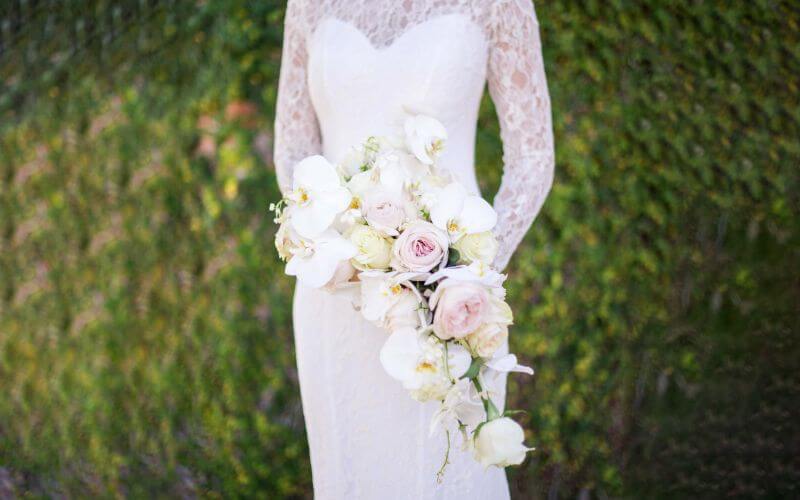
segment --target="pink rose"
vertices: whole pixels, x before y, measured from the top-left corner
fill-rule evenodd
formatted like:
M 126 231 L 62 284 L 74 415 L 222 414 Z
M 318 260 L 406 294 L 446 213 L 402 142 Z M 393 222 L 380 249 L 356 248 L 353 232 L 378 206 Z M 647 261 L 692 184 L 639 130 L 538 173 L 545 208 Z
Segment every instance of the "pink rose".
M 436 334 L 440 339 L 462 338 L 472 333 L 482 326 L 490 306 L 488 294 L 484 288 L 472 283 L 457 283 L 442 289 L 435 303 L 433 327 Z
M 393 266 L 399 270 L 419 272 L 428 272 L 447 259 L 449 239 L 446 233 L 430 223 L 420 220 L 409 225 L 400 235 L 394 243 L 393 251 L 394 255 Z

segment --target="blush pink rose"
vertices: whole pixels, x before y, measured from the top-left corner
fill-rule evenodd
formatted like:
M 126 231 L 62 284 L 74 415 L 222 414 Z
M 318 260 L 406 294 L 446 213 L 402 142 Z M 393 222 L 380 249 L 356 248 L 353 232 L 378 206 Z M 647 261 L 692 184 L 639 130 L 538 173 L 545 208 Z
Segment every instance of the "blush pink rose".
M 394 256 L 393 265 L 398 270 L 421 272 L 428 272 L 447 259 L 449 239 L 446 233 L 429 222 L 419 220 L 412 223 L 403 231 L 394 243 L 393 252 Z
M 470 283 L 461 283 L 446 287 L 439 296 L 435 306 L 433 326 L 435 334 L 441 339 L 462 338 L 472 333 L 482 326 L 490 307 L 488 294 L 484 288 L 478 285 Z

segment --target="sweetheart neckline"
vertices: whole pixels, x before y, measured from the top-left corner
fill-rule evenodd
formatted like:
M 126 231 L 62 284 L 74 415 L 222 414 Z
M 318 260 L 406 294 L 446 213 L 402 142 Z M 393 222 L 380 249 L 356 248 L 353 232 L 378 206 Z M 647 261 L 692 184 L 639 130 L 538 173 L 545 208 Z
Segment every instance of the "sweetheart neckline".
M 432 17 L 407 28 L 385 45 L 378 46 L 358 27 L 352 23 L 334 16 L 329 16 L 322 19 L 314 29 L 309 39 L 313 41 L 318 35 L 320 29 L 326 22 L 335 22 L 345 26 L 356 33 L 372 50 L 379 53 L 388 51 L 395 47 L 404 39 L 410 36 L 410 34 L 429 24 L 432 24 L 450 18 L 460 18 L 466 20 L 467 24 L 478 30 L 485 36 L 481 27 L 471 18 L 463 13 L 453 12 Z

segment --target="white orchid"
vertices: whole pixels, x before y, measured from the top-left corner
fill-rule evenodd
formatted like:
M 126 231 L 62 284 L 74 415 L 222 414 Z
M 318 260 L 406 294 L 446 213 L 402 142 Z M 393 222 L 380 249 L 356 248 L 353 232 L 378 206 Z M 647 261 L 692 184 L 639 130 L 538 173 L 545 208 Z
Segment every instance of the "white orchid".
M 416 180 L 410 187 L 410 191 L 421 209 L 429 211 L 436 201 L 441 190 L 452 182 L 452 176 L 449 172 L 438 169 L 431 169 L 432 172 Z
M 334 166 L 321 156 L 315 155 L 304 159 L 296 165 L 293 177 L 293 189 L 286 197 L 292 205 L 292 212 L 290 221 L 293 227 L 301 237 L 312 239 L 319 235 L 331 226 L 338 214 L 345 210 L 350 205 L 352 197 L 347 188 L 343 186 L 340 178 Z
M 438 429 L 449 431 L 457 430 L 460 425 L 475 427 L 483 421 L 485 414 L 482 402 L 468 379 L 459 379 L 447 392 L 439 408 L 432 418 L 430 429 L 430 435 Z
M 420 273 L 405 273 L 374 271 L 360 272 L 361 292 L 361 311 L 364 318 L 378 325 L 386 325 L 390 317 L 390 311 L 400 303 L 409 299 L 404 294 L 409 292 L 414 294 L 420 304 L 424 301 L 418 290 L 407 281 L 415 277 Z
M 285 270 L 287 275 L 296 276 L 300 282 L 312 288 L 320 288 L 331 280 L 342 262 L 352 258 L 357 252 L 356 247 L 335 231 L 330 229 L 313 239 L 297 238 L 293 241 L 290 250 L 292 255 L 287 264 Z
M 407 186 L 415 183 L 431 173 L 429 166 L 420 162 L 418 159 L 411 155 L 404 153 L 395 151 L 391 151 L 378 156 L 375 161 L 374 166 L 377 171 L 380 182 L 384 188 L 396 191 L 400 191 Z
M 487 361 L 484 366 L 488 369 L 498 373 L 506 373 L 515 372 L 533 375 L 534 371 L 532 368 L 518 364 L 517 357 L 513 354 L 509 354 L 501 355 L 495 354 L 495 356 Z
M 521 373 L 529 375 L 533 375 L 534 371 L 532 368 L 519 364 L 517 358 L 514 354 L 504 353 L 498 350 L 492 357 L 486 360 L 480 369 L 481 377 L 485 380 L 487 388 L 495 386 L 499 379 L 503 379 L 510 373 Z M 495 395 L 494 391 L 487 390 L 487 395 Z
M 404 123 L 404 128 L 406 143 L 408 148 L 420 162 L 429 165 L 433 164 L 443 150 L 447 137 L 447 132 L 444 126 L 437 120 L 431 117 L 418 114 L 407 118 Z
M 447 349 L 436 337 L 426 333 L 420 333 L 411 328 L 402 328 L 392 332 L 380 352 L 381 363 L 388 374 L 403 383 L 414 399 L 422 402 L 437 399 L 442 399 L 456 380 L 467 371 L 472 360 L 468 352 L 463 346 L 454 343 L 448 344 Z
M 447 287 L 457 282 L 476 282 L 490 289 L 494 295 L 501 297 L 505 297 L 505 291 L 502 286 L 507 276 L 497 272 L 492 268 L 479 261 L 477 261 L 467 266 L 463 265 L 444 268 L 434 273 L 426 280 L 425 285 L 430 285 L 442 280 Z
M 438 227 L 448 232 L 453 242 L 455 242 L 464 235 L 478 233 L 491 230 L 497 222 L 497 214 L 490 204 L 478 195 L 468 193 L 461 183 L 453 182 L 443 188 L 436 194 L 436 198 L 431 207 L 430 212 L 431 221 Z
M 362 171 L 367 164 L 368 159 L 367 159 L 364 145 L 357 145 L 349 148 L 337 164 L 339 172 L 344 178 L 348 179 Z

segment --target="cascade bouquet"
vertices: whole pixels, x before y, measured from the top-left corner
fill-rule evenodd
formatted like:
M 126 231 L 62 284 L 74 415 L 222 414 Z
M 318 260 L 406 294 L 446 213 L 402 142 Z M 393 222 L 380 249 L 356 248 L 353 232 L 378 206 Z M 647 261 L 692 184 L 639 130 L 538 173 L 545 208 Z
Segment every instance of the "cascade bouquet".
M 307 286 L 326 289 L 332 293 L 351 293 L 363 318 L 389 331 L 380 355 L 381 366 L 419 402 L 437 401 L 441 404 L 431 423 L 431 432 L 441 431 L 447 435 L 447 452 L 438 478 L 448 463 L 451 435 L 461 434 L 465 446 L 481 464 L 503 467 L 521 463 L 530 449 L 523 444 L 523 429 L 494 404 L 485 384 L 501 374 L 514 371 L 532 374 L 532 369 L 518 365 L 514 354 L 501 354 L 513 313 L 505 301 L 504 276 L 491 267 L 498 245 L 492 233 L 498 214 L 478 194 L 472 193 L 436 164 L 448 136 L 442 123 L 422 114 L 406 118 L 403 137 L 371 137 L 362 144 L 353 147 L 337 166 L 318 155 L 302 159 L 294 169 L 292 189 L 281 201 L 271 206 L 280 225 L 275 239 L 279 255 L 286 263 L 285 271 Z

